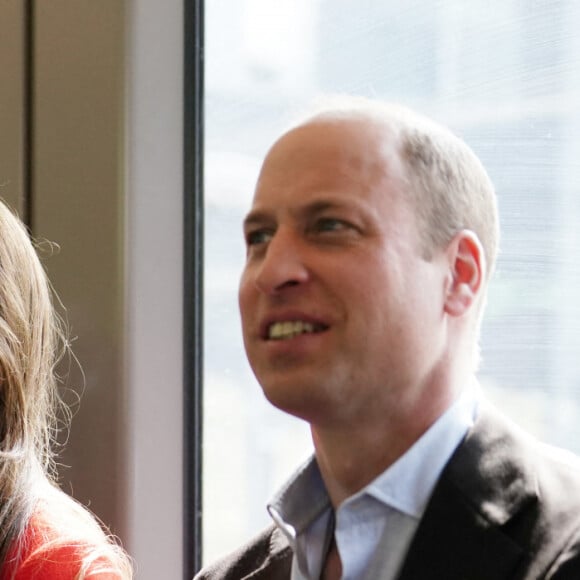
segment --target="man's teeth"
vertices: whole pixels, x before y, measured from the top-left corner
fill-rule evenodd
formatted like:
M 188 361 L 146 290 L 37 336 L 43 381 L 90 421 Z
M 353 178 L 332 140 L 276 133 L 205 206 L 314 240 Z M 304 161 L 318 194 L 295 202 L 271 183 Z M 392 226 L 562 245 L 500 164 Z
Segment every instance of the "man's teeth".
M 315 325 L 311 323 L 300 321 L 288 321 L 286 322 L 276 322 L 269 327 L 268 338 L 275 340 L 279 340 L 288 339 L 304 333 L 311 333 L 315 332 Z

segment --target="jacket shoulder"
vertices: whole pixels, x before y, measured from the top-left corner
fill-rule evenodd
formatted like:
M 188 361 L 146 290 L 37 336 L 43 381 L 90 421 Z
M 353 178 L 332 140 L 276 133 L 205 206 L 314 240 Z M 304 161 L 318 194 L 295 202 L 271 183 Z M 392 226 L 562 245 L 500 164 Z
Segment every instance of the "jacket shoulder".
M 257 580 L 261 578 L 271 580 L 286 580 L 290 577 L 292 554 L 288 541 L 278 528 L 272 525 L 246 544 L 231 554 L 221 559 L 202 570 L 195 576 L 194 580 Z
M 41 579 L 46 580 L 69 580 L 79 577 L 84 573 L 92 578 L 103 580 L 115 580 L 132 577 L 128 564 L 118 548 L 108 541 L 102 529 L 88 512 L 60 491 L 56 490 L 39 499 L 35 508 L 22 534 L 12 545 L 7 555 L 0 577 L 21 580 Z
M 522 578 L 580 578 L 580 459 L 573 453 L 542 443 L 516 425 L 494 407 L 484 406 L 476 424 L 450 462 L 443 478 L 447 478 L 463 499 L 473 507 L 479 525 L 490 530 L 495 530 L 520 550 Z

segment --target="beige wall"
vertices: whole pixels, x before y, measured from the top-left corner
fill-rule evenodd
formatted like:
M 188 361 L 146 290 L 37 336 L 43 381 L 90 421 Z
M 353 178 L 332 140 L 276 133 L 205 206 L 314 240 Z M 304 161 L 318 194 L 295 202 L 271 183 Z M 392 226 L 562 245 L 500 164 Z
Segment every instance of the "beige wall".
M 24 188 L 25 114 L 24 94 L 25 82 L 25 60 L 24 41 L 25 33 L 24 2 L 11 2 L 1 1 L 0 6 L 0 69 L 3 78 L 0 84 L 0 196 L 14 209 L 22 213 L 22 192 Z
M 49 276 L 66 309 L 73 345 L 85 377 L 73 362 L 66 386 L 83 394 L 75 416 L 60 471 L 64 489 L 89 506 L 119 535 L 124 535 L 126 522 L 123 476 L 124 438 L 122 423 L 126 393 L 123 377 L 124 321 L 124 231 L 125 213 L 124 176 L 124 2 L 117 0 L 52 0 L 33 3 L 31 71 L 26 70 L 24 2 L 0 2 L 0 69 L 4 78 L 0 84 L 0 183 L 5 183 L 0 193 L 13 207 L 23 208 L 26 172 L 26 116 L 24 80 L 29 71 L 32 75 L 31 199 L 31 221 L 34 237 L 57 243 L 61 250 L 43 257 Z M 67 389 L 66 399 L 74 403 L 76 395 Z
M 63 488 L 88 505 L 119 535 L 136 562 L 138 580 L 178 579 L 183 577 L 183 176 L 183 0 L 33 0 L 32 46 L 32 138 L 30 155 L 26 155 L 26 77 L 24 0 L 0 0 L 0 145 L 0 182 L 8 182 L 1 194 L 23 208 L 23 195 L 30 184 L 33 234 L 60 244 L 60 252 L 44 258 L 52 282 L 65 305 L 75 352 L 84 370 L 85 380 L 73 365 L 69 386 L 84 386 L 79 409 L 74 418 L 61 471 Z M 23 167 L 29 157 L 33 165 Z

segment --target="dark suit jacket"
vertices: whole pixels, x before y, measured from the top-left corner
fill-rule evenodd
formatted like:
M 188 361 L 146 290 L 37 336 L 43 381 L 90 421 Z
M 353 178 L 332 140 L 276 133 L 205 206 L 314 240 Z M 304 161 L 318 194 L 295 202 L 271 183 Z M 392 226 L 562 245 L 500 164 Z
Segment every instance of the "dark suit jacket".
M 537 442 L 507 420 L 489 405 L 484 403 L 474 426 L 448 462 L 435 488 L 405 559 L 399 580 L 580 580 L 580 463 L 563 452 Z M 292 552 L 283 534 L 272 526 L 245 547 L 200 573 L 195 579 L 254 580 L 289 580 Z

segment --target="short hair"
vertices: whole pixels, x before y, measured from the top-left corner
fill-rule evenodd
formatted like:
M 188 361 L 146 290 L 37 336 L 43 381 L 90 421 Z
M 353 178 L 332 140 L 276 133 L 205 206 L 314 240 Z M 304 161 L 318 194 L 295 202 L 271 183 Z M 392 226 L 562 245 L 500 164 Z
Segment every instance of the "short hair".
M 359 97 L 341 95 L 320 100 L 306 122 L 327 119 L 361 119 L 373 121 L 383 126 L 393 140 L 401 161 L 408 195 L 418 220 L 423 247 L 426 257 L 430 257 L 434 249 L 443 249 L 460 230 L 469 229 L 477 235 L 483 247 L 487 266 L 487 279 L 495 267 L 499 243 L 499 223 L 496 194 L 492 183 L 480 160 L 466 143 L 447 128 L 424 116 L 400 105 Z

